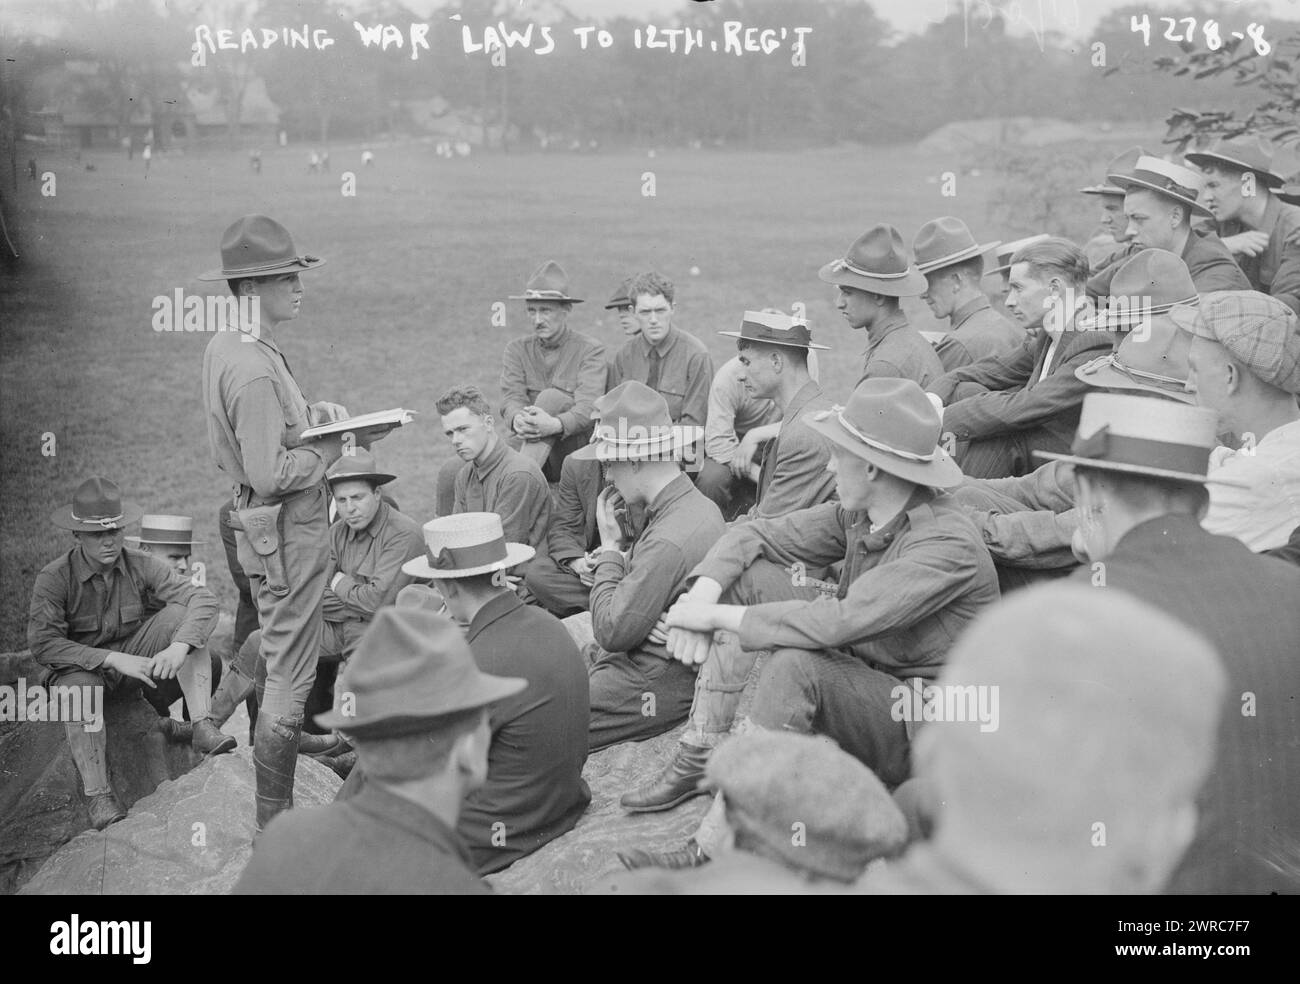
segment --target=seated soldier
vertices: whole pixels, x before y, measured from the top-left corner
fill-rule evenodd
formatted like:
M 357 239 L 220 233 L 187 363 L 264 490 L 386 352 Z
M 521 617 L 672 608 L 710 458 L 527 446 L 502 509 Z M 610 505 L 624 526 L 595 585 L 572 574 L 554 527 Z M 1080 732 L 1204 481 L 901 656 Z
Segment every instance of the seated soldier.
M 633 303 L 629 293 L 630 286 L 634 278 L 629 277 L 623 280 L 610 299 L 604 306 L 604 310 L 611 310 L 615 311 L 618 322 L 625 336 L 630 337 L 640 334 L 640 325 L 633 312 Z
M 695 584 L 666 614 L 670 652 L 688 665 L 702 662 L 689 724 L 675 756 L 658 779 L 623 799 L 626 806 L 658 810 L 695 794 L 711 749 L 727 738 L 745 681 L 760 649 L 774 650 L 761 675 L 750 717 L 763 728 L 827 734 L 893 786 L 909 777 L 910 730 L 890 712 L 893 690 L 909 679 L 934 680 L 957 636 L 999 593 L 994 565 L 975 528 L 948 496 L 934 491 L 958 486 L 962 473 L 940 446 L 938 418 L 918 385 L 909 380 L 871 379 L 859 383 L 846 407 L 820 412 L 807 423 L 833 441 L 832 462 L 840 499 L 774 519 L 749 521 L 730 530 L 691 572 Z M 624 860 L 630 865 L 698 865 L 712 850 L 697 840 L 690 850 L 660 857 L 641 852 Z M 806 585 L 802 569 L 823 567 L 844 561 L 834 597 L 820 597 L 825 587 Z
M 823 738 L 791 733 L 757 731 L 738 736 L 719 749 L 708 763 L 708 784 L 720 793 L 728 827 L 734 835 L 734 848 L 703 869 L 668 873 L 653 869 L 619 876 L 605 889 L 619 894 L 810 894 L 840 890 L 859 879 L 872 861 L 898 853 L 906 842 L 906 822 L 879 779 L 858 761 Z
M 826 264 L 818 273 L 821 281 L 838 286 L 837 307 L 853 330 L 863 329 L 868 337 L 860 380 L 883 377 L 912 379 L 924 388 L 943 373 L 943 367 L 931 344 L 911 325 L 901 307 L 901 297 L 920 297 L 926 290 L 926 279 L 910 260 L 899 232 L 891 225 L 881 224 L 870 229 L 855 241 L 844 258 Z
M 1112 346 L 1112 336 L 1106 332 L 1081 330 L 1075 320 L 1087 302 L 1083 290 L 1088 271 L 1087 261 L 1077 246 L 1066 239 L 1050 238 L 1025 247 L 1012 258 L 1011 279 L 1005 306 L 1028 334 L 1023 346 L 1010 356 L 988 358 L 944 374 L 927 387 L 940 410 L 943 430 L 960 442 L 971 442 L 959 457 L 964 474 L 973 478 L 997 478 L 1023 475 L 1035 466 L 1030 453 L 1035 450 L 1063 451 L 1069 446 L 1085 387 L 1074 377 L 1074 368 Z
M 124 537 L 126 545 L 157 557 L 170 565 L 183 578 L 194 578 L 199 586 L 206 586 L 206 578 L 191 570 L 190 559 L 194 544 L 204 542 L 193 537 L 193 517 L 176 515 L 147 514 L 141 519 L 141 535 Z M 182 723 L 170 718 L 170 707 L 178 700 L 182 700 L 182 714 L 185 721 L 190 720 L 190 708 L 184 701 L 177 678 L 155 682 L 155 689 L 145 691 L 146 698 L 160 714 L 159 729 L 165 734 Z M 210 650 L 211 681 L 214 687 L 220 683 L 223 670 L 221 656 Z M 189 743 L 188 733 L 182 741 Z
M 1181 620 L 1213 644 L 1227 671 L 1228 685 L 1218 698 L 1223 712 L 1215 765 L 1200 798 L 1201 815 L 1194 842 L 1171 880 L 1170 891 L 1206 894 L 1300 892 L 1300 872 L 1294 864 L 1295 836 L 1300 829 L 1300 800 L 1289 787 L 1300 772 L 1300 660 L 1300 570 L 1273 558 L 1257 556 L 1238 540 L 1209 532 L 1200 524 L 1209 500 L 1205 486 L 1219 420 L 1211 409 L 1109 394 L 1091 394 L 1085 401 L 1073 453 L 1056 457 L 1074 466 L 1081 523 L 1078 540 L 1092 565 L 1075 573 L 1074 580 L 1113 592 L 1127 592 Z M 1280 301 L 1257 295 L 1289 313 Z
M 436 405 L 444 430 L 460 461 L 449 502 L 440 486 L 438 508 L 439 515 L 463 512 L 495 512 L 501 516 L 507 538 L 543 550 L 550 517 L 551 501 L 547 482 L 538 464 L 512 448 L 497 433 L 490 408 L 477 386 L 454 387 L 443 394 Z
M 464 513 L 432 520 L 423 526 L 426 553 L 403 566 L 408 576 L 435 579 L 449 614 L 464 630 L 477 667 L 486 674 L 525 678 L 529 686 L 491 706 L 489 713 L 491 736 L 486 783 L 464 801 L 457 828 L 480 875 L 501 870 L 573 828 L 592 799 L 582 774 L 588 751 L 589 688 L 586 665 L 567 629 L 551 614 L 521 602 L 506 582 L 503 572 L 530 559 L 533 548 L 505 541 L 499 517 L 489 513 Z
M 757 501 L 747 514 L 748 518 L 772 518 L 815 505 L 834 497 L 835 482 L 828 469 L 831 443 L 804 422 L 804 417 L 832 406 L 809 371 L 808 360 L 813 350 L 828 348 L 813 342 L 808 325 L 778 312 L 744 312 L 740 332 L 724 331 L 719 334 L 737 338 L 742 386 L 755 398 L 771 401 L 780 413 L 779 430 L 764 451 L 757 481 Z
M 1008 356 L 1023 343 L 1023 335 L 1006 317 L 995 311 L 980 286 L 984 271 L 984 254 L 998 246 L 998 242 L 978 244 L 966 224 L 956 217 L 945 216 L 922 225 L 912 244 L 918 269 L 925 276 L 927 285 L 923 298 L 936 318 L 949 321 L 950 329 L 936 344 L 935 350 L 945 372 L 986 358 Z
M 592 426 L 591 403 L 606 390 L 606 366 L 602 344 L 568 326 L 568 318 L 573 305 L 583 300 L 569 296 L 566 272 L 554 261 L 547 261 L 530 277 L 523 295 L 512 296 L 510 300 L 524 300 L 533 335 L 512 340 L 503 350 L 501 375 L 502 419 L 513 434 L 511 445 L 540 466 L 552 480 L 558 479 L 561 461 L 573 450 L 587 443 Z
M 758 398 L 748 393 L 742 381 L 743 371 L 738 357 L 732 357 L 718 370 L 710 387 L 705 436 L 705 458 L 695 485 L 718 506 L 728 521 L 744 512 L 754 501 L 760 465 L 754 460 L 757 442 L 751 442 L 747 449 L 744 438 L 758 427 L 780 422 L 780 412 L 771 400 Z
M 694 668 L 670 658 L 656 624 L 666 609 L 684 589 L 686 577 L 726 528 L 717 506 L 696 489 L 681 469 L 682 459 L 692 453 L 702 428 L 673 425 L 664 397 L 634 379 L 611 390 L 604 403 L 596 441 L 571 456 L 600 461 L 614 486 L 599 493 L 595 515 L 602 548 L 596 556 L 590 599 L 593 634 L 602 651 L 590 669 L 590 741 L 593 751 L 623 741 L 652 737 L 672 728 L 685 718 L 694 688 Z M 619 513 L 638 506 L 645 508 L 645 527 L 627 551 L 621 550 Z
M 95 476 L 79 485 L 70 504 L 57 509 L 50 518 L 56 527 L 72 531 L 77 545 L 41 570 L 34 585 L 28 620 L 28 643 L 34 659 L 46 669 L 39 684 L 72 687 L 97 687 L 115 697 L 135 697 L 141 685 L 153 689 L 156 680 L 177 679 L 194 716 L 206 716 L 210 698 L 210 666 L 207 642 L 216 624 L 218 609 L 216 598 L 155 556 L 124 549 L 123 529 L 140 515 L 133 505 L 123 501 L 117 484 Z M 87 797 L 92 825 L 99 830 L 127 816 L 108 779 L 107 738 L 102 723 L 65 722 L 69 745 Z
M 1127 219 L 1124 214 L 1125 189 L 1114 183 L 1108 177 L 1103 183 L 1079 189 L 1080 193 L 1097 197 L 1101 211 L 1097 231 L 1082 247 L 1089 262 L 1090 269 L 1097 270 L 1113 261 L 1126 246 L 1128 239 Z M 1125 173 L 1131 171 L 1140 157 L 1149 156 L 1139 147 L 1134 147 L 1109 161 L 1104 174 Z
M 1219 703 L 1225 699 L 1224 675 L 1214 652 L 1202 637 L 1157 608 L 1120 591 L 1059 583 L 1032 587 L 994 607 L 961 637 L 939 681 L 943 694 L 996 693 L 1001 710 L 995 730 L 969 712 L 970 698 L 953 700 L 955 715 L 923 723 L 915 740 L 916 781 L 932 785 L 931 799 L 941 803 L 932 840 L 912 846 L 902 858 L 869 872 L 857 888 L 872 894 L 1126 894 L 1160 892 L 1190 841 L 1196 826 L 1196 798 L 1212 762 Z

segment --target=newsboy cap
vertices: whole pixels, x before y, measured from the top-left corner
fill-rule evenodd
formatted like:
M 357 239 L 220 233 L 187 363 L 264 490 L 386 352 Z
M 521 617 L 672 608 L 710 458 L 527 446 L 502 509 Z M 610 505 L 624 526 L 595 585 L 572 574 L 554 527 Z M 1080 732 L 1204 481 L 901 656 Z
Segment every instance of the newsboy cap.
M 1232 356 L 1263 382 L 1293 394 L 1300 393 L 1300 333 L 1297 329 L 1297 316 L 1284 304 L 1271 296 L 1255 291 L 1216 291 L 1202 295 L 1197 309 L 1175 308 L 1170 314 L 1181 328 L 1196 336 L 1219 342 Z

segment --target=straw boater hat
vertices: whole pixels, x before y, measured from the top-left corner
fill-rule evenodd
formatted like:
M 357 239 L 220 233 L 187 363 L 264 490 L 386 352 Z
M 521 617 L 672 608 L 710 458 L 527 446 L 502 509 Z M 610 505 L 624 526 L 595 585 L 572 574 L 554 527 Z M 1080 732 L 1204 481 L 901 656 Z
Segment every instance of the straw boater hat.
M 1107 174 L 1123 174 L 1131 172 L 1140 158 L 1147 155 L 1141 147 L 1133 147 L 1111 160 L 1106 169 Z M 1079 189 L 1080 193 L 1087 194 L 1123 197 L 1126 193 L 1124 188 L 1109 182 Z
M 845 257 L 827 264 L 819 270 L 819 278 L 827 283 L 854 288 L 875 294 L 894 297 L 921 296 L 927 289 L 926 280 L 916 266 L 910 262 L 900 234 L 896 228 L 886 224 L 880 224 L 867 231 L 852 244 Z
M 1193 151 L 1185 154 L 1185 159 L 1199 167 L 1219 167 L 1238 172 L 1254 172 L 1259 182 L 1269 188 L 1275 188 L 1286 184 L 1286 179 L 1272 170 L 1272 155 L 1258 140 L 1222 141 L 1209 150 Z
M 1146 333 L 1133 332 L 1125 335 L 1114 351 L 1090 361 L 1074 370 L 1076 378 L 1090 386 L 1109 389 L 1125 389 L 1159 394 L 1187 404 L 1195 404 L 1195 395 L 1186 389 L 1190 368 L 1188 357 L 1191 346 L 1191 336 L 1180 328 L 1169 315 L 1158 315 L 1152 318 Z
M 521 691 L 528 685 L 523 678 L 491 676 L 479 671 L 463 632 L 451 619 L 423 609 L 387 607 L 380 609 L 358 643 L 356 652 L 342 674 L 339 686 L 354 697 L 353 714 L 332 711 L 316 716 L 316 722 L 325 729 L 346 731 L 349 736 L 361 739 L 413 735 L 437 729 L 439 718 L 485 706 Z
M 575 303 L 582 303 L 584 299 L 568 296 L 569 284 L 567 276 L 562 267 L 554 261 L 548 260 L 541 265 L 532 275 L 526 284 L 523 295 L 510 295 L 509 299 L 532 301 L 549 301 Z
M 1097 312 L 1096 327 L 1111 330 L 1134 326 L 1153 316 L 1167 313 L 1176 306 L 1197 303 L 1198 294 L 1186 264 L 1180 257 L 1166 250 L 1151 248 L 1140 251 L 1125 262 L 1116 273 L 1110 285 L 1107 309 Z
M 1203 186 L 1203 178 L 1192 169 L 1151 156 L 1144 156 L 1139 159 L 1131 170 L 1125 173 L 1110 173 L 1107 178 L 1128 192 L 1140 189 L 1150 190 L 1177 203 L 1186 206 L 1192 213 L 1213 219 L 1213 213 L 1196 199 Z
M 335 482 L 352 480 L 356 481 L 367 480 L 372 481 L 377 485 L 384 485 L 396 479 L 395 475 L 378 471 L 373 453 L 366 449 L 354 448 L 354 454 L 341 456 L 330 466 L 325 475 L 326 481 L 331 487 Z
M 922 226 L 914 239 L 912 247 L 917 268 L 924 274 L 979 257 L 1000 245 L 999 241 L 978 244 L 966 224 L 958 218 L 946 216 L 931 221 Z
M 619 286 L 604 307 L 607 310 L 617 309 L 625 307 L 633 307 L 633 301 L 629 295 L 631 285 L 634 278 L 626 278 Z
M 114 482 L 96 476 L 86 480 L 77 489 L 70 504 L 62 506 L 51 514 L 51 522 L 59 528 L 75 532 L 101 532 L 107 530 L 123 529 L 140 517 L 140 511 L 134 503 L 122 501 L 119 487 Z
M 985 273 L 986 276 L 999 274 L 1008 271 L 1012 265 L 1011 258 L 1023 248 L 1051 238 L 1046 232 L 1020 239 L 1007 243 L 1003 243 L 996 253 L 996 259 L 997 265 Z
M 812 342 L 810 329 L 806 323 L 781 313 L 761 311 L 744 311 L 740 331 L 720 331 L 719 334 L 757 343 L 796 347 L 828 351 L 830 347 Z
M 427 555 L 404 562 L 402 571 L 418 578 L 446 579 L 467 577 L 505 570 L 532 559 L 535 554 L 534 548 L 525 544 L 513 543 L 505 541 L 500 515 L 494 513 L 455 513 L 434 519 L 422 526 Z
M 835 443 L 886 472 L 919 485 L 952 489 L 964 481 L 961 470 L 945 450 L 938 446 L 941 436 L 941 423 L 938 413 L 918 384 L 914 380 L 895 378 L 870 378 L 858 383 L 846 406 L 839 406 L 805 415 L 803 419 L 806 424 Z
M 594 429 L 592 442 L 572 452 L 570 456 L 582 460 L 615 461 L 681 461 L 686 449 L 693 447 L 703 434 L 702 426 L 672 424 L 667 403 L 663 396 L 639 381 L 628 380 L 607 393 L 602 401 L 600 421 Z
M 326 260 L 310 255 L 299 255 L 288 231 L 276 221 L 264 215 L 248 215 L 239 219 L 226 230 L 221 243 L 222 268 L 199 275 L 197 279 L 204 281 L 216 281 L 250 277 L 266 277 L 312 269 L 324 264 Z
M 178 546 L 190 549 L 195 543 L 203 543 L 203 539 L 195 539 L 193 535 L 193 520 L 190 516 L 155 514 L 145 514 L 141 521 L 141 532 L 139 536 L 132 536 L 124 538 L 127 543 L 139 545 Z
M 1217 434 L 1218 414 L 1211 409 L 1136 396 L 1104 393 L 1090 393 L 1084 397 L 1077 433 L 1069 454 L 1039 451 L 1032 452 L 1039 458 L 1064 461 L 1095 469 L 1203 484 L 1206 480 L 1211 450 L 1218 446 Z

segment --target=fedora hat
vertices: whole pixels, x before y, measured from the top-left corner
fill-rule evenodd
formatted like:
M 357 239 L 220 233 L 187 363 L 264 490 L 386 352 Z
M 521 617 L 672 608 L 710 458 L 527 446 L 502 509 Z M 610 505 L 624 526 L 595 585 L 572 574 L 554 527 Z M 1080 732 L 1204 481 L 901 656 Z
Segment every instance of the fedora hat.
M 1108 164 L 1106 170 L 1107 175 L 1116 174 L 1122 174 L 1131 172 L 1140 158 L 1147 155 L 1141 147 L 1133 147 L 1111 160 Z M 1102 184 L 1088 186 L 1078 190 L 1083 194 L 1123 196 L 1126 192 L 1122 187 L 1108 181 Z
M 1139 158 L 1133 168 L 1125 173 L 1109 173 L 1108 178 L 1128 192 L 1143 189 L 1150 190 L 1188 208 L 1191 212 L 1204 217 L 1213 218 L 1213 213 L 1196 199 L 1203 186 L 1202 177 L 1189 168 L 1152 156 L 1144 156 Z
M 629 297 L 630 288 L 633 278 L 626 278 L 619 286 L 609 300 L 603 307 L 607 310 L 617 309 L 633 306 L 633 300 Z
M 569 284 L 567 275 L 561 266 L 553 260 L 547 260 L 532 275 L 526 284 L 523 295 L 510 295 L 508 299 L 515 299 L 529 301 L 547 301 L 577 303 L 582 303 L 584 299 L 568 296 Z
M 917 268 L 924 274 L 983 255 L 1000 245 L 1000 241 L 978 244 L 966 224 L 958 218 L 946 216 L 931 221 L 922 226 L 913 241 L 912 247 Z
M 985 276 L 998 274 L 1008 271 L 1011 266 L 1011 258 L 1021 249 L 1052 237 L 1046 233 L 1042 233 L 1020 239 L 1007 243 L 1003 243 L 996 253 L 997 266 L 985 272 Z
M 1221 167 L 1238 172 L 1254 172 L 1260 183 L 1271 189 L 1286 184 L 1286 179 L 1272 170 L 1272 154 L 1260 142 L 1252 140 L 1234 141 L 1221 141 L 1208 150 L 1193 151 L 1185 154 L 1185 159 L 1198 167 Z
M 1166 250 L 1149 247 L 1134 255 L 1119 268 L 1111 282 L 1106 309 L 1099 311 L 1095 320 L 1098 329 L 1114 330 L 1135 325 L 1154 315 L 1165 314 L 1178 305 L 1195 304 L 1199 297 L 1188 268 L 1182 258 Z
M 812 429 L 884 471 L 915 484 L 940 488 L 954 488 L 964 480 L 961 470 L 945 450 L 938 446 L 941 436 L 941 422 L 937 412 L 916 381 L 899 378 L 871 378 L 861 381 L 851 395 L 847 404 L 805 415 L 803 419 Z
M 910 261 L 898 230 L 887 224 L 880 224 L 868 230 L 851 245 L 846 256 L 825 265 L 819 270 L 819 278 L 827 283 L 854 288 L 876 294 L 895 297 L 920 296 L 926 291 L 927 286 L 924 276 Z
M 395 475 L 377 471 L 373 452 L 356 446 L 351 455 L 343 455 L 330 466 L 325 475 L 326 482 L 332 486 L 334 482 L 352 480 L 371 480 L 377 485 L 384 485 L 396 479 Z
M 403 564 L 402 571 L 418 578 L 444 579 L 468 577 L 508 569 L 533 558 L 536 550 L 528 545 L 505 541 L 500 514 L 485 512 L 469 512 L 437 517 L 422 526 L 427 555 L 409 560 Z
M 203 543 L 203 539 L 195 539 L 193 535 L 193 518 L 188 516 L 157 514 L 145 514 L 141 521 L 141 531 L 139 536 L 127 536 L 124 541 L 131 544 L 192 547 L 195 543 Z
M 673 424 L 665 397 L 638 380 L 629 380 L 607 392 L 600 407 L 600 421 L 594 429 L 592 442 L 571 452 L 571 456 L 583 460 L 614 461 L 682 461 L 685 450 L 693 447 L 703 434 L 703 428 L 698 426 Z
M 741 331 L 719 331 L 720 335 L 760 343 L 829 351 L 829 347 L 812 342 L 811 330 L 806 323 L 783 313 L 766 311 L 745 311 L 742 317 Z
M 1068 454 L 1040 451 L 1032 452 L 1039 458 L 1064 461 L 1096 469 L 1197 483 L 1205 483 L 1211 451 L 1219 444 L 1217 437 L 1218 414 L 1212 409 L 1124 394 L 1090 393 L 1084 399 L 1076 437 Z
M 1076 378 L 1090 386 L 1109 389 L 1125 389 L 1159 394 L 1187 404 L 1195 404 L 1195 394 L 1187 391 L 1186 386 L 1190 371 L 1188 356 L 1191 346 L 1191 336 L 1180 329 L 1169 315 L 1156 315 L 1150 319 L 1146 334 L 1132 332 L 1125 335 L 1113 352 L 1090 361 L 1074 370 Z
M 265 215 L 247 215 L 234 222 L 224 233 L 221 245 L 222 268 L 198 275 L 200 281 L 215 281 L 249 277 L 266 277 L 316 268 L 324 264 L 326 260 L 310 255 L 299 255 L 289 232 L 279 223 Z
M 528 682 L 521 678 L 492 676 L 479 672 L 464 635 L 452 620 L 421 608 L 382 607 L 357 644 L 357 651 L 342 674 L 341 687 L 354 698 L 352 715 L 333 711 L 315 716 L 320 727 L 343 731 L 356 738 L 395 737 L 434 729 L 437 720 L 451 714 L 485 706 L 523 690 Z
M 75 532 L 98 532 L 115 529 L 123 529 L 140 517 L 140 511 L 134 504 L 122 500 L 119 487 L 112 481 L 97 476 L 86 480 L 78 486 L 71 502 L 55 510 L 50 517 L 52 523 L 59 528 Z

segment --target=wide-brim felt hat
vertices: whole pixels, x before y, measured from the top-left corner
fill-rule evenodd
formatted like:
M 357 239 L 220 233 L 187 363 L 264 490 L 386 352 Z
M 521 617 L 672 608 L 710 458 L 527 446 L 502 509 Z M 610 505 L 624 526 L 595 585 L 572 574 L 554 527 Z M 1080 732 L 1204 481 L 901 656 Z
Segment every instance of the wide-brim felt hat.
M 1218 413 L 1207 408 L 1125 394 L 1089 393 L 1084 398 L 1075 439 L 1069 453 L 1034 451 L 1034 455 L 1042 459 L 1063 461 L 1095 469 L 1201 484 L 1206 483 L 1210 454 L 1219 443 L 1217 437 Z
M 373 452 L 359 447 L 354 447 L 352 454 L 341 456 L 330 466 L 325 475 L 326 482 L 332 486 L 333 482 L 353 480 L 368 480 L 380 485 L 386 484 L 396 479 L 396 475 L 378 471 Z
M 1286 184 L 1286 178 L 1272 170 L 1272 154 L 1257 141 L 1242 140 L 1220 142 L 1210 149 L 1186 152 L 1185 159 L 1199 167 L 1222 167 L 1239 172 L 1253 172 L 1261 183 L 1270 188 L 1275 188 Z
M 77 489 L 70 503 L 59 507 L 50 516 L 51 523 L 59 528 L 75 532 L 99 532 L 115 529 L 123 529 L 141 517 L 141 510 L 133 503 L 122 499 L 119 487 L 112 481 L 97 476 L 86 480 Z
M 1146 152 L 1140 147 L 1133 147 L 1114 158 L 1107 164 L 1106 174 L 1126 173 L 1131 171 L 1141 157 L 1147 156 Z M 1096 195 L 1111 195 L 1119 197 L 1123 197 L 1126 193 L 1125 189 L 1109 180 L 1105 183 L 1079 189 L 1080 193 Z
M 1141 189 L 1149 190 L 1187 207 L 1192 213 L 1212 219 L 1214 214 L 1196 199 L 1203 185 L 1201 177 L 1189 168 L 1167 162 L 1159 158 L 1147 156 L 1139 159 L 1134 168 L 1126 173 L 1112 173 L 1107 176 L 1109 180 L 1124 188 L 1126 192 Z
M 496 513 L 468 512 L 439 517 L 424 524 L 422 528 L 426 546 L 426 556 L 413 558 L 403 564 L 402 571 L 418 578 L 441 579 L 462 578 L 505 570 L 532 559 L 536 550 L 529 545 L 505 541 L 500 515 Z
M 613 461 L 681 461 L 703 436 L 704 428 L 697 426 L 672 423 L 667 403 L 663 396 L 640 381 L 628 380 L 608 392 L 600 405 L 600 420 L 595 426 L 591 443 L 572 452 L 570 456 L 582 460 Z
M 526 283 L 524 293 L 520 295 L 508 295 L 513 300 L 582 303 L 583 299 L 569 295 L 569 283 L 567 275 L 561 266 L 554 261 L 548 260 L 535 271 Z
M 1280 199 L 1289 204 L 1300 205 L 1300 172 L 1290 176 L 1284 185 L 1278 188 L 1275 193 Z
M 1094 322 L 1098 328 L 1114 330 L 1138 324 L 1147 317 L 1167 313 L 1175 307 L 1197 303 L 1198 293 L 1187 266 L 1180 256 L 1164 249 L 1150 248 L 1139 251 L 1124 262 L 1111 281 L 1106 307 L 1097 314 Z
M 986 276 L 998 274 L 1008 271 L 1012 265 L 1011 258 L 1021 249 L 1050 238 L 1049 233 L 1042 233 L 1009 242 L 1002 243 L 995 256 L 996 266 L 985 271 Z
M 1186 404 L 1195 404 L 1196 396 L 1186 388 L 1190 370 L 1188 356 L 1191 346 L 1191 336 L 1182 330 L 1168 313 L 1150 317 L 1145 333 L 1131 332 L 1124 336 L 1115 350 L 1076 368 L 1075 377 L 1089 386 L 1104 389 L 1123 389 L 1158 394 Z
M 979 244 L 967 226 L 961 219 L 949 215 L 931 221 L 922 226 L 913 240 L 912 248 L 915 264 L 924 275 L 955 264 L 968 261 L 992 251 L 1000 245 L 1000 240 Z
M 807 323 L 782 313 L 763 311 L 744 311 L 740 331 L 719 331 L 719 334 L 757 343 L 821 350 L 829 350 L 828 346 L 812 342 L 811 331 Z
M 880 295 L 896 297 L 921 296 L 928 288 L 925 277 L 910 260 L 898 230 L 888 224 L 880 224 L 867 231 L 852 244 L 844 257 L 827 264 L 819 270 L 819 278 L 826 283 L 853 288 Z
M 264 215 L 247 215 L 234 222 L 224 233 L 221 245 L 222 267 L 199 275 L 197 279 L 204 281 L 214 281 L 256 277 L 267 277 L 313 269 L 325 264 L 325 260 L 309 254 L 299 255 L 289 232 L 279 223 Z
M 633 301 L 629 295 L 631 285 L 634 278 L 626 278 L 619 286 L 604 307 L 607 310 L 619 309 L 625 307 L 633 307 Z
M 124 539 L 128 543 L 142 545 L 175 546 L 190 547 L 195 544 L 202 544 L 205 540 L 193 538 L 193 517 L 179 515 L 147 514 L 141 518 L 141 531 L 139 536 L 129 536 Z
M 938 413 L 919 385 L 914 380 L 897 378 L 871 378 L 860 382 L 845 405 L 804 415 L 804 423 L 833 442 L 890 474 L 919 485 L 944 489 L 956 487 L 964 481 L 961 469 L 940 445 L 941 425 Z
M 355 653 L 336 686 L 353 699 L 336 710 L 315 716 L 320 727 L 344 731 L 351 737 L 398 737 L 437 729 L 439 718 L 486 706 L 524 690 L 528 682 L 523 678 L 486 675 L 478 669 L 462 630 L 447 617 L 419 608 L 389 606 L 380 609 L 359 641 Z M 350 706 L 352 713 L 342 713 Z

